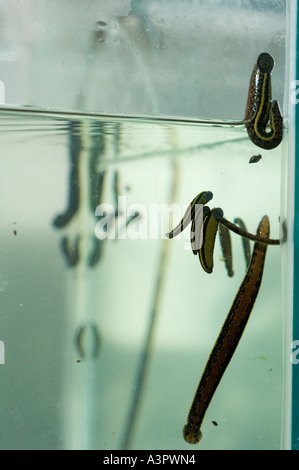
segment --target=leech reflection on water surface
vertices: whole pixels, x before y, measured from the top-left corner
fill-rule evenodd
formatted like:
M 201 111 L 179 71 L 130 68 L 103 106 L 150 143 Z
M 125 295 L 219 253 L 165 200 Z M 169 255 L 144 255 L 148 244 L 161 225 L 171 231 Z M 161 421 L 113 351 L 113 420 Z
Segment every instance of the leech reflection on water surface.
M 280 240 L 278 239 L 273 239 L 267 238 L 269 239 L 262 239 L 264 238 L 257 235 L 254 235 L 248 232 L 241 229 L 241 228 L 224 218 L 222 218 L 221 223 L 234 232 L 243 237 L 253 241 L 258 241 L 263 244 L 272 245 L 280 245 Z
M 198 252 L 198 255 L 200 263 L 205 272 L 212 273 L 214 265 L 214 250 L 216 237 L 219 225 L 221 220 L 223 216 L 223 212 L 221 208 L 215 208 L 210 210 L 208 214 L 204 217 L 203 221 L 202 238 L 202 245 Z
M 70 165 L 69 188 L 68 206 L 64 213 L 60 214 L 54 219 L 53 224 L 56 228 L 62 229 L 68 226 L 80 210 L 87 210 L 80 202 L 81 196 L 81 185 L 88 184 L 90 209 L 94 215 L 96 207 L 100 204 L 102 197 L 106 171 L 98 171 L 99 160 L 105 150 L 103 124 L 98 125 L 92 136 L 88 156 L 88 173 L 89 177 L 88 182 L 84 182 L 80 181 L 80 169 L 85 163 L 86 156 L 82 155 L 83 149 L 81 133 L 83 132 L 81 122 L 71 122 L 69 126 L 69 153 Z M 77 227 L 77 236 L 66 235 L 61 238 L 61 245 L 64 256 L 68 265 L 73 268 L 78 265 L 80 258 L 80 243 L 83 239 L 79 235 L 81 228 Z M 85 238 L 90 237 L 94 239 L 93 250 L 86 260 L 81 260 L 91 267 L 94 267 L 100 259 L 102 251 L 101 248 L 102 240 L 96 239 L 92 227 L 90 235 L 85 234 Z M 74 241 L 70 242 L 73 237 Z

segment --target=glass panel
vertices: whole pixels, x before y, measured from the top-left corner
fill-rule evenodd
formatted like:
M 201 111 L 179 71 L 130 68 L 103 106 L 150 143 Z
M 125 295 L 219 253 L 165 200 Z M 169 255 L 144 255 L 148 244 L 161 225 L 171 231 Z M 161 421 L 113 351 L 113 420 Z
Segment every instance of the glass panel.
M 218 234 L 216 238 L 213 273 L 207 275 L 190 249 L 189 226 L 179 238 L 165 239 L 165 233 L 178 223 L 189 202 L 201 191 L 213 191 L 210 207 L 221 207 L 229 222 L 240 216 L 254 235 L 263 214 L 269 215 L 272 239 L 278 239 L 286 217 L 279 201 L 287 183 L 283 172 L 288 156 L 288 129 L 284 131 L 284 142 L 272 150 L 261 150 L 249 140 L 243 121 L 250 76 L 258 55 L 265 50 L 274 57 L 272 96 L 286 113 L 283 98 L 285 68 L 286 2 L 174 1 L 88 2 L 81 3 L 75 11 L 72 1 L 16 2 L 2 1 L 0 11 L 0 101 L 1 151 L 0 198 L 2 253 L 0 284 L 3 312 L 0 322 L 0 339 L 5 358 L 1 367 L 1 449 L 194 449 L 183 439 L 182 432 L 197 385 L 207 360 L 247 269 L 240 235 L 231 233 L 234 277 L 228 276 Z M 203 437 L 196 449 L 279 449 L 284 425 L 282 411 L 284 385 L 281 326 L 285 322 L 279 246 L 269 246 L 261 289 L 243 337 L 207 411 L 202 427 Z M 179 208 L 169 219 L 168 207 Z
M 246 103 L 249 77 L 258 54 L 264 51 L 269 52 L 275 59 L 275 79 L 273 83 L 273 96 L 283 105 L 285 54 L 285 2 L 281 0 L 263 1 L 242 0 L 237 2 L 233 0 L 173 0 L 95 1 L 87 0 L 74 6 L 72 0 L 42 0 L 28 0 L 20 5 L 19 0 L 3 0 L 1 4 L 0 49 L 1 79 L 5 85 L 5 103 L 27 105 L 60 110 L 74 110 L 92 113 L 181 116 L 206 119 L 243 120 Z

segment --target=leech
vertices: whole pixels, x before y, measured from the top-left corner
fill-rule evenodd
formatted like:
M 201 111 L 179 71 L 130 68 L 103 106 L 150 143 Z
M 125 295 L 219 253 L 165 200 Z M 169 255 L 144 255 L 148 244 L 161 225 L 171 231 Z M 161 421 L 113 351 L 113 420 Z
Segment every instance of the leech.
M 203 224 L 205 217 L 209 214 L 211 210 L 208 206 L 204 206 L 202 209 L 201 205 L 199 208 L 196 208 L 194 217 L 192 220 L 190 235 L 191 247 L 194 255 L 197 255 L 203 243 Z
M 227 367 L 234 353 L 243 333 L 258 294 L 261 283 L 267 249 L 267 244 L 256 242 L 254 246 L 253 252 L 250 264 L 225 321 L 206 365 L 197 389 L 188 415 L 187 422 L 183 429 L 183 436 L 186 442 L 191 444 L 195 444 L 199 442 L 202 436 L 200 428 L 207 409 Z M 259 239 L 268 238 L 270 231 L 269 220 L 267 216 L 263 216 L 258 228 L 257 233 Z
M 223 225 L 220 223 L 219 227 L 219 231 L 220 241 L 222 252 L 228 276 L 231 277 L 234 275 L 233 266 L 233 261 L 232 248 L 230 232 L 227 227 Z
M 213 208 L 206 216 L 203 221 L 202 237 L 203 241 L 202 245 L 198 252 L 199 260 L 203 269 L 208 273 L 212 273 L 214 265 L 214 260 L 213 256 L 216 236 L 220 222 L 223 217 L 223 212 L 221 208 Z
M 244 255 L 245 259 L 246 267 L 247 268 L 250 262 L 251 256 L 250 242 L 249 242 L 248 238 L 246 238 L 242 236 L 242 243 Z M 240 218 L 235 218 L 234 221 L 234 223 L 238 225 L 243 231 L 248 233 L 247 230 L 246 226 L 242 219 Z
M 61 245 L 62 251 L 65 256 L 67 263 L 70 267 L 73 267 L 78 263 L 79 259 L 79 238 L 81 237 L 77 236 L 75 239 L 74 246 L 72 247 L 71 248 L 70 243 L 68 237 L 65 236 L 61 238 Z
M 271 245 L 279 245 L 281 240 L 277 239 L 265 239 L 262 237 L 257 236 L 259 235 L 254 235 L 248 232 L 241 229 L 241 228 L 229 221 L 224 218 L 222 218 L 220 222 L 221 224 L 226 226 L 229 229 L 239 235 L 253 241 L 257 241 L 264 244 Z
M 249 139 L 256 145 L 261 148 L 268 150 L 272 149 L 278 146 L 282 140 L 283 132 L 283 121 L 277 101 L 271 101 L 271 72 L 274 66 L 274 61 L 271 55 L 267 53 L 261 53 L 254 68 L 251 76 L 246 109 L 245 114 L 244 121 L 250 119 L 250 122 L 245 123 Z M 250 118 L 254 115 L 253 119 Z
M 70 165 L 71 167 L 70 172 L 69 195 L 68 207 L 64 213 L 59 215 L 54 219 L 53 224 L 55 227 L 60 228 L 66 226 L 74 216 L 77 212 L 79 208 L 80 195 L 79 178 L 79 160 L 82 147 L 80 135 L 78 134 L 76 122 L 70 122 L 70 147 Z
M 212 192 L 208 191 L 203 191 L 196 196 L 188 206 L 183 217 L 178 225 L 170 232 L 166 234 L 166 237 L 171 239 L 175 237 L 183 231 L 189 224 L 194 217 L 196 209 L 201 209 L 197 206 L 201 206 L 207 204 L 213 197 Z

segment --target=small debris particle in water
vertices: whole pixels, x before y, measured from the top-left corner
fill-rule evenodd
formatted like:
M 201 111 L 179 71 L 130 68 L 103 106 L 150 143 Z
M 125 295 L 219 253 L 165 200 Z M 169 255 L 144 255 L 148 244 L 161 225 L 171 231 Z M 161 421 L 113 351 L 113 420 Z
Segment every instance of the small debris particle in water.
M 13 232 L 15 236 L 17 235 L 17 231 L 15 229 Z
M 81 363 L 81 360 L 79 359 L 75 361 L 78 363 Z
M 262 158 L 262 155 L 260 154 L 256 155 L 254 155 L 250 158 L 249 163 L 255 163 L 259 162 Z
M 103 21 L 98 21 L 97 24 L 97 26 L 101 28 L 105 28 L 107 25 L 107 23 Z
M 218 426 L 218 423 L 217 422 L 213 420 L 212 423 L 214 426 Z

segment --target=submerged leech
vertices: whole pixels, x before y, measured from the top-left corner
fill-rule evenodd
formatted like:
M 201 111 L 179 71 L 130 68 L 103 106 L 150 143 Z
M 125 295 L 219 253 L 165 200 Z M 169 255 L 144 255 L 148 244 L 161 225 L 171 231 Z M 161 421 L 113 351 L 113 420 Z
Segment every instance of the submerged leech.
M 224 218 L 221 219 L 221 224 L 225 225 L 226 227 L 235 233 L 239 235 L 248 239 L 248 240 L 257 241 L 263 244 L 272 245 L 279 245 L 281 240 L 277 239 L 273 239 L 267 238 L 269 239 L 262 239 L 264 238 L 257 235 L 254 235 L 244 230 L 231 222 Z
M 246 267 L 247 268 L 250 262 L 251 256 L 250 242 L 249 242 L 248 238 L 242 237 L 242 243 L 244 255 L 245 259 Z M 244 222 L 241 218 L 235 218 L 234 221 L 235 224 L 239 225 L 239 226 L 243 231 L 248 233 L 247 228 Z
M 223 217 L 223 212 L 221 208 L 213 208 L 209 213 L 203 220 L 203 231 L 202 236 L 203 242 L 198 254 L 201 265 L 204 270 L 208 273 L 212 273 L 214 264 L 214 258 L 213 260 L 215 240 L 218 228 L 220 222 Z
M 205 219 L 206 216 L 210 213 L 210 209 L 208 206 L 204 206 L 203 209 L 200 205 L 200 208 L 196 208 L 194 217 L 192 220 L 190 235 L 191 247 L 194 255 L 197 255 L 203 243 L 203 223 Z
M 186 442 L 191 444 L 195 444 L 199 442 L 202 436 L 200 429 L 206 411 L 226 369 L 233 355 L 243 333 L 258 294 L 262 279 L 267 248 L 267 244 L 256 242 L 254 246 L 253 252 L 250 264 L 219 335 L 206 365 L 193 400 L 187 420 L 187 424 L 183 427 L 183 436 Z M 263 238 L 268 238 L 270 231 L 269 219 L 265 215 L 259 224 L 257 232 L 258 237 Z
M 233 260 L 232 249 L 231 238 L 229 230 L 224 225 L 220 224 L 219 227 L 220 242 L 223 256 L 227 272 L 229 277 L 231 277 L 234 275 L 233 266 Z
M 189 224 L 194 218 L 197 207 L 195 206 L 203 205 L 207 204 L 213 197 L 212 192 L 208 191 L 203 191 L 196 196 L 188 206 L 186 211 L 180 223 L 170 232 L 166 236 L 171 239 L 175 237 L 181 233 Z
M 258 57 L 256 65 L 255 65 L 251 76 L 247 103 L 244 120 L 247 121 L 246 126 L 247 132 L 250 139 L 254 144 L 261 148 L 268 150 L 276 147 L 281 143 L 283 132 L 283 119 L 281 115 L 277 101 L 272 101 L 271 82 L 271 72 L 274 66 L 274 61 L 271 55 L 267 53 L 261 53 Z M 252 120 L 249 119 L 254 116 Z

